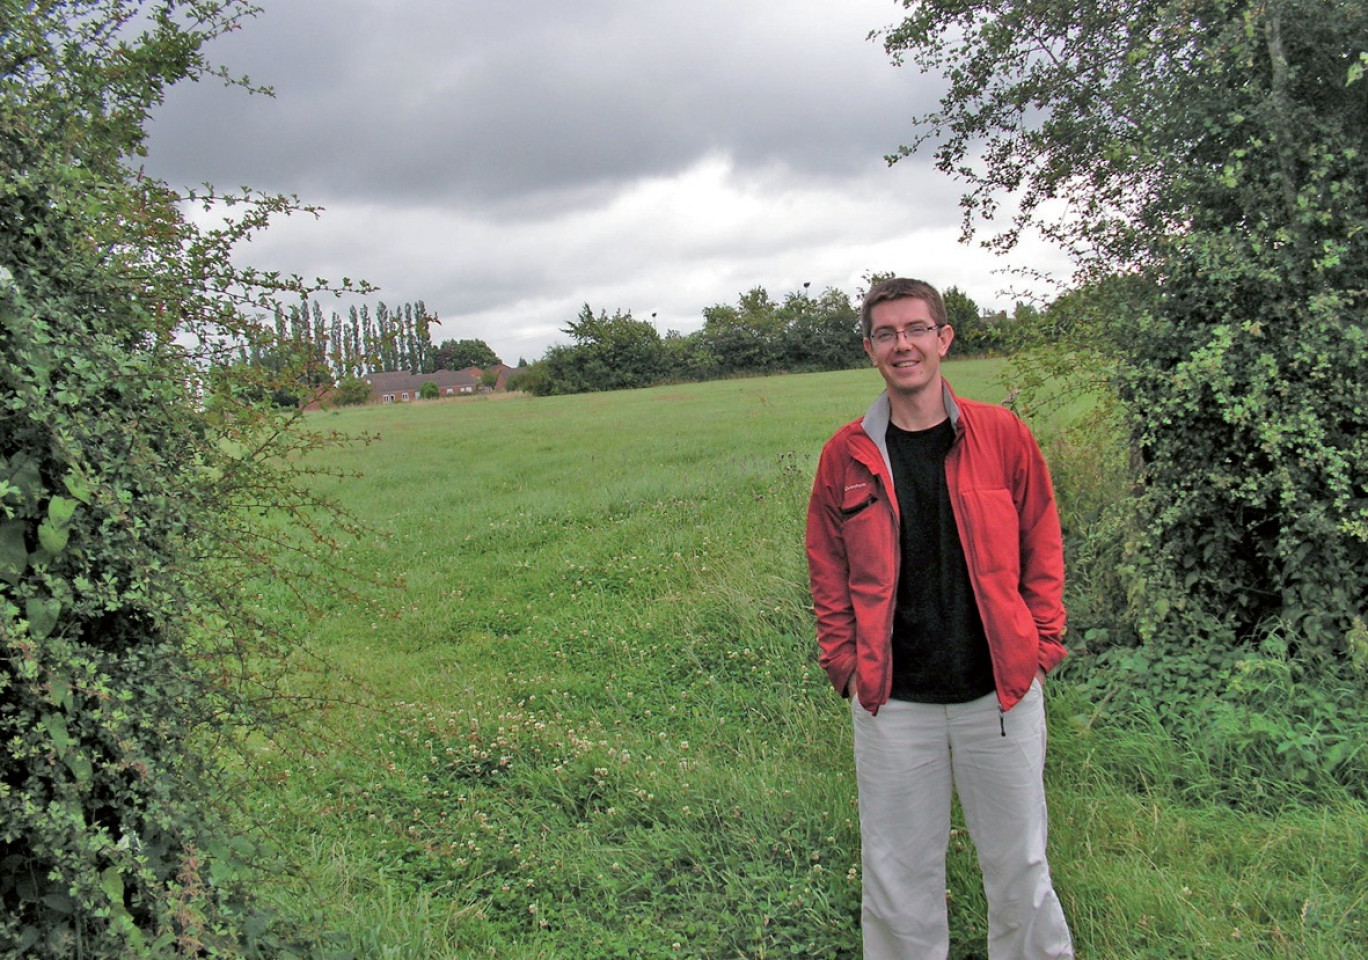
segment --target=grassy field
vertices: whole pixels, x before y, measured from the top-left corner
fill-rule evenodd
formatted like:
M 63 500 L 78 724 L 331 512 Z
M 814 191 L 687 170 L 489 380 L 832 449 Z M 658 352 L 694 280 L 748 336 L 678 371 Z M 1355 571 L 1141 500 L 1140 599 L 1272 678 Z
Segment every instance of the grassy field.
M 297 866 L 263 891 L 289 911 L 312 916 L 363 958 L 851 958 L 859 956 L 859 845 L 847 710 L 817 669 L 801 539 L 806 496 L 819 447 L 837 426 L 861 413 L 880 385 L 868 370 L 553 398 L 478 398 L 319 414 L 317 423 L 382 439 L 319 457 L 362 475 L 330 483 L 330 492 L 378 533 L 346 544 L 338 557 L 365 579 L 399 586 L 362 588 L 362 600 L 314 595 L 315 615 L 280 581 L 262 585 L 263 601 L 288 620 L 313 665 L 292 678 L 294 693 L 324 693 L 338 702 L 302 717 L 295 735 L 252 745 L 246 814 Z M 1187 803 L 1176 785 L 1183 755 L 1157 731 L 1118 740 L 1097 735 L 1067 678 L 1050 683 L 1052 862 L 1081 958 L 1359 958 L 1368 953 L 1368 814 L 1358 807 L 1298 808 L 1266 819 Z M 971 844 L 958 829 L 950 839 L 953 957 L 983 957 L 984 911 Z M 960 393 L 989 401 L 1003 397 L 992 362 L 962 361 L 946 368 Z

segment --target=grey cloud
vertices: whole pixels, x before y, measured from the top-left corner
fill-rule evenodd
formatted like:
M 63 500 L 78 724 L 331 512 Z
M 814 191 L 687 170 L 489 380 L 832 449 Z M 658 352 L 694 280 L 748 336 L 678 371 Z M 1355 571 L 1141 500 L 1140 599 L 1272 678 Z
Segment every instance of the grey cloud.
M 257 238 L 249 251 L 253 263 L 307 276 L 364 277 L 390 302 L 421 299 L 443 319 L 438 338 L 482 337 L 507 358 L 535 359 L 582 304 L 659 315 L 659 329 L 697 327 L 702 309 L 761 284 L 778 296 L 805 283 L 855 292 L 865 270 L 908 270 L 970 290 L 982 302 L 997 285 L 982 251 L 954 246 L 957 190 L 919 158 L 887 170 L 881 158 L 911 136 L 910 118 L 932 104 L 938 87 L 909 68 L 895 69 L 865 33 L 897 18 L 900 5 L 889 0 L 520 0 L 266 0 L 263 14 L 209 48 L 211 57 L 276 88 L 277 98 L 250 97 L 212 82 L 174 89 L 152 126 L 148 171 L 177 185 L 209 182 L 290 193 L 328 208 L 320 221 L 298 218 Z M 697 181 L 715 163 L 726 166 L 717 184 Z
M 912 112 L 910 98 L 926 90 L 911 71 L 894 70 L 862 35 L 873 25 L 847 13 L 800 21 L 780 4 L 739 16 L 731 3 L 590 3 L 390 2 L 277 0 L 256 20 L 210 49 L 232 68 L 277 88 L 275 101 L 205 84 L 174 91 L 153 127 L 151 171 L 176 182 L 244 183 L 321 200 L 383 199 L 465 206 L 517 206 L 536 196 L 535 207 L 580 205 L 624 180 L 679 171 L 707 153 L 726 152 L 744 166 L 782 162 L 795 174 L 833 177 L 871 166 L 904 137 L 899 122 Z

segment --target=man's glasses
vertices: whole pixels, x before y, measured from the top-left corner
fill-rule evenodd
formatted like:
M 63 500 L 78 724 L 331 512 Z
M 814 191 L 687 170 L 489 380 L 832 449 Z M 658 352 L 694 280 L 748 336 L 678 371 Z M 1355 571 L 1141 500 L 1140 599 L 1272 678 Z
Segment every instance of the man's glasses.
M 922 325 L 918 324 L 906 327 L 900 330 L 882 328 L 871 333 L 870 338 L 872 342 L 881 347 L 887 347 L 892 345 L 901 337 L 906 336 L 909 341 L 920 339 L 938 331 L 944 325 Z

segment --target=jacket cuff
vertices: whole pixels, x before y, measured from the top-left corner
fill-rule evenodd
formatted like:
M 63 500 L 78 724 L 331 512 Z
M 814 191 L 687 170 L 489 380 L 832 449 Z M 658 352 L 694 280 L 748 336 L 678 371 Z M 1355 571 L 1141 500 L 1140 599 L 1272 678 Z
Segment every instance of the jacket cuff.
M 829 680 L 833 687 L 843 698 L 847 697 L 847 688 L 856 671 L 854 662 L 849 664 L 829 665 L 826 670 Z
M 1064 646 L 1056 641 L 1041 640 L 1038 649 L 1038 666 L 1048 674 L 1064 660 L 1068 654 Z

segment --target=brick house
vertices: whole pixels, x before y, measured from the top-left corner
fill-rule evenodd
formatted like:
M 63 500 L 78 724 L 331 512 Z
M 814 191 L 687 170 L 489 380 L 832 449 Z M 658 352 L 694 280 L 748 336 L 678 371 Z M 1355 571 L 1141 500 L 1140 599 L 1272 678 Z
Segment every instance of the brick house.
M 365 375 L 363 378 L 371 387 L 373 401 L 381 403 L 410 402 L 419 399 L 423 383 L 435 383 L 442 398 L 473 394 L 480 389 L 482 370 L 477 367 L 469 367 L 458 371 L 440 370 L 432 373 L 416 374 L 405 371 L 388 371 Z

